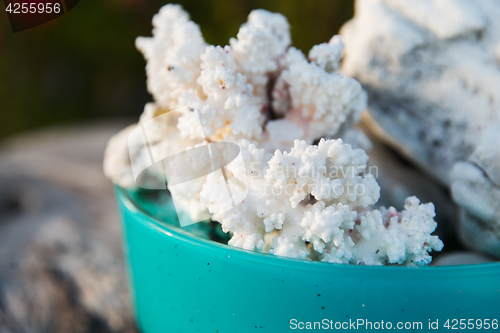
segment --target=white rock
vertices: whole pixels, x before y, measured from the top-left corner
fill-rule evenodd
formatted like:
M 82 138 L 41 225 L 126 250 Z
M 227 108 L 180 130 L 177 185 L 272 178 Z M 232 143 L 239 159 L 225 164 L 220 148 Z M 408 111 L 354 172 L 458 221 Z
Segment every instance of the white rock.
M 355 17 L 341 29 L 347 55 L 342 67 L 343 72 L 358 79 L 369 94 L 369 114 L 362 120 L 378 137 L 383 139 L 451 188 L 455 200 L 463 209 L 460 227 L 461 238 L 472 248 L 500 256 L 500 208 L 499 204 L 500 164 L 499 150 L 500 136 L 500 56 L 500 4 L 494 1 L 482 0 L 415 0 L 410 3 L 396 0 L 357 0 Z
M 345 45 L 346 58 L 341 71 L 358 79 L 369 94 L 369 110 L 373 121 L 366 121 L 371 127 L 380 126 L 384 138 L 402 152 L 447 184 L 450 182 L 449 173 L 455 162 L 467 159 L 477 146 L 480 135 L 491 123 L 500 120 L 500 75 L 498 53 L 500 42 L 500 6 L 498 2 L 485 0 L 476 1 L 468 0 L 416 0 L 409 3 L 397 0 L 357 0 L 355 17 L 344 26 L 341 31 Z

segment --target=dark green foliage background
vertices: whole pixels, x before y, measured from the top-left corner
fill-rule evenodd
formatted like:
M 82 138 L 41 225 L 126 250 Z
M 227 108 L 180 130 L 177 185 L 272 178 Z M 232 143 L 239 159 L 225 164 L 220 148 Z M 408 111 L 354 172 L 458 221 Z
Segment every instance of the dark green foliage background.
M 140 53 L 135 49 L 134 41 L 137 36 L 151 36 L 151 18 L 166 1 L 117 0 L 80 0 L 79 4 L 70 12 L 52 22 L 21 32 L 13 34 L 9 26 L 4 6 L 0 15 L 0 138 L 25 130 L 56 123 L 131 115 L 139 115 L 145 103 L 151 99 L 146 90 L 145 63 Z M 341 25 L 353 16 L 353 0 L 282 0 L 252 1 L 248 0 L 232 1 L 185 0 L 178 2 L 190 13 L 193 20 L 199 24 L 207 42 L 216 45 L 226 45 L 230 37 L 235 36 L 239 27 L 252 9 L 261 8 L 284 14 L 291 24 L 293 45 L 307 52 L 313 45 L 327 41 L 337 32 Z

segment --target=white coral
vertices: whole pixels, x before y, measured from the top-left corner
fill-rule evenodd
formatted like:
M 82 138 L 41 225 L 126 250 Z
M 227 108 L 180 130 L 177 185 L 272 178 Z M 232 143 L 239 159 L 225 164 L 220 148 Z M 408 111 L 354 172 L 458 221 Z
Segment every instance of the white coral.
M 237 39 L 231 38 L 230 44 L 233 49 L 236 60 L 238 64 L 238 71 L 247 77 L 249 82 L 253 85 L 257 96 L 264 102 L 266 101 L 267 85 L 271 74 L 275 73 L 278 69 L 278 61 L 285 53 L 291 41 L 289 30 L 289 24 L 284 16 L 263 10 L 255 10 L 250 13 L 247 23 L 242 25 L 237 35 Z
M 405 209 L 399 213 L 393 208 L 376 210 L 363 213 L 358 217 L 359 223 L 356 227 L 357 235 L 356 246 L 353 247 L 353 258 L 358 263 L 363 263 L 367 265 L 398 264 L 403 264 L 409 266 L 419 266 L 428 264 L 431 260 L 428 252 L 435 250 L 439 251 L 443 248 L 443 244 L 437 236 L 430 236 L 438 224 L 433 220 L 435 215 L 433 203 L 419 204 L 419 200 L 415 197 L 406 198 Z
M 228 47 L 213 46 L 205 44 L 198 27 L 178 5 L 165 5 L 153 19 L 153 38 L 137 38 L 136 45 L 146 58 L 147 85 L 156 102 L 147 105 L 137 127 L 128 128 L 110 140 L 105 159 L 105 172 L 118 186 L 131 187 L 138 176 L 131 171 L 136 164 L 144 171 L 142 183 L 164 181 L 162 168 L 147 168 L 150 164 L 175 156 L 175 163 L 184 162 L 197 178 L 180 183 L 171 181 L 168 185 L 183 225 L 206 218 L 209 211 L 212 219 L 220 222 L 224 232 L 233 234 L 228 244 L 250 250 L 265 251 L 276 255 L 305 259 L 318 258 L 326 262 L 380 264 L 417 264 L 429 262 L 427 251 L 441 247 L 435 237 L 430 235 L 435 227 L 429 205 L 420 205 L 410 198 L 399 222 L 384 223 L 387 210 L 367 211 L 378 200 L 380 190 L 374 176 L 364 173 L 368 157 L 362 149 L 355 149 L 341 140 L 320 140 L 317 145 L 311 145 L 318 139 L 346 135 L 350 141 L 365 147 L 370 147 L 369 140 L 350 129 L 366 106 L 366 95 L 357 81 L 337 72 L 343 53 L 343 43 L 339 36 L 312 48 L 307 59 L 301 51 L 290 46 L 289 24 L 284 16 L 261 10 L 252 11 Z M 235 159 L 228 150 L 202 149 L 222 142 L 239 144 L 241 151 Z M 230 163 L 214 172 L 209 168 L 218 153 Z M 195 147 L 192 154 L 178 159 L 175 154 Z M 177 164 L 172 170 L 182 176 L 183 168 Z M 201 176 L 200 170 L 210 170 L 207 175 Z
M 317 200 L 323 200 L 328 203 L 342 203 L 347 204 L 354 208 L 364 208 L 375 203 L 379 198 L 379 188 L 373 176 L 369 173 L 364 177 L 358 175 L 364 171 L 368 157 L 364 151 L 359 149 L 353 150 L 350 145 L 342 144 L 342 140 L 327 140 L 321 139 L 318 146 L 310 146 L 304 141 L 296 140 L 294 146 L 289 153 L 277 151 L 269 163 L 270 167 L 265 174 L 266 181 L 274 188 L 291 194 L 290 201 L 293 208 L 297 207 L 298 203 L 305 199 L 307 195 L 311 195 Z
M 340 66 L 340 63 L 343 57 L 344 46 L 340 35 L 336 35 L 327 43 L 320 44 L 315 46 L 311 49 L 309 53 L 308 58 L 313 61 L 328 72 L 334 72 L 338 70 Z
M 323 261 L 341 263 L 362 263 L 372 265 L 388 264 L 421 265 L 430 262 L 429 251 L 442 249 L 442 242 L 435 236 L 429 236 L 437 228 L 434 219 L 434 208 L 432 204 L 420 205 L 415 197 L 408 198 L 403 212 L 399 213 L 393 208 L 358 213 L 357 209 L 362 209 L 372 205 L 379 199 L 379 186 L 370 174 L 359 174 L 366 166 L 367 155 L 361 150 L 355 150 L 340 140 L 322 140 L 316 146 L 309 146 L 303 141 L 296 140 L 290 153 L 277 150 L 271 158 L 265 156 L 265 152 L 246 141 L 241 144 L 243 156 L 249 172 L 248 180 L 249 192 L 242 203 L 228 209 L 224 180 L 221 175 L 210 174 L 201 194 L 202 202 L 208 206 L 213 218 L 221 223 L 224 231 L 234 234 L 229 244 L 252 250 L 262 250 L 266 234 L 275 232 L 269 253 L 294 258 L 307 259 L 312 255 L 306 244 L 310 243 Z M 229 177 L 240 177 L 244 174 L 241 169 L 232 168 Z M 349 187 L 354 183 L 362 190 L 357 193 Z M 231 187 L 233 193 L 238 191 L 237 187 Z

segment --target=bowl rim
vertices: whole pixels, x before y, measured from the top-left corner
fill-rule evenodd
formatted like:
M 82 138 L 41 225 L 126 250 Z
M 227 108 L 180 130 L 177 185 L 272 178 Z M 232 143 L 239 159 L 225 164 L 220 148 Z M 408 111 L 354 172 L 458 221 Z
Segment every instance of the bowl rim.
M 443 273 L 450 276 L 459 272 L 467 275 L 487 272 L 492 271 L 493 273 L 500 274 L 500 262 L 460 265 L 432 266 L 409 267 L 403 266 L 365 266 L 331 263 L 290 258 L 272 255 L 243 249 L 201 238 L 191 234 L 179 227 L 168 224 L 147 212 L 130 194 L 128 190 L 115 185 L 115 193 L 119 202 L 134 215 L 137 220 L 148 227 L 152 228 L 165 235 L 195 246 L 213 250 L 220 252 L 227 256 L 249 261 L 256 261 L 262 264 L 285 267 L 294 266 L 294 268 L 306 270 L 350 270 L 358 272 L 363 271 L 373 274 L 403 272 L 414 275 L 415 273 L 429 275 L 439 273 Z

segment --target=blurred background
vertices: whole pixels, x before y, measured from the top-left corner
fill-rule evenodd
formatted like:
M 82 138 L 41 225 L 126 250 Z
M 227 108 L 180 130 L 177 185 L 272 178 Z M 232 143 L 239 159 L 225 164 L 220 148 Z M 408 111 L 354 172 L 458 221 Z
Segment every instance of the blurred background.
M 166 1 L 111 0 L 95 1 L 81 0 L 77 7 L 61 17 L 45 24 L 19 33 L 12 34 L 5 12 L 1 13 L 0 28 L 0 99 L 2 103 L 0 110 L 0 139 L 22 131 L 48 125 L 76 121 L 140 115 L 145 103 L 151 100 L 146 89 L 145 60 L 135 48 L 134 41 L 137 36 L 151 36 L 151 18 Z M 313 45 L 328 41 L 353 14 L 353 0 L 336 1 L 324 0 L 226 1 L 184 0 L 179 2 L 191 15 L 192 20 L 200 25 L 205 40 L 210 44 L 226 46 L 230 37 L 236 36 L 239 27 L 252 9 L 261 8 L 285 14 L 292 28 L 293 45 L 307 52 Z

